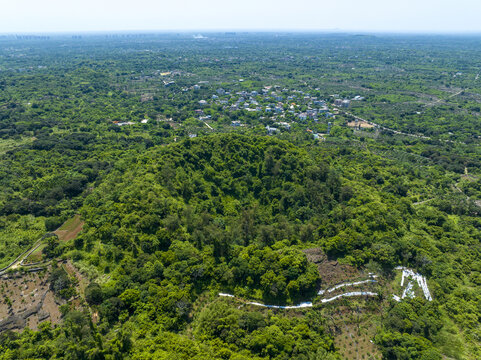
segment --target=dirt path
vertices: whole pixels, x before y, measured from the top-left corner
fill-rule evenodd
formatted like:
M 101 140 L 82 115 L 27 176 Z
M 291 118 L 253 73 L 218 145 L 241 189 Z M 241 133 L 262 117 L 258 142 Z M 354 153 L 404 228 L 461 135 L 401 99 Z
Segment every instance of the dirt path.
M 435 200 L 435 198 L 431 198 L 429 199 L 417 202 L 412 203 L 413 206 L 415 206 L 423 204 L 429 202 L 433 200 Z
M 45 238 L 43 236 L 41 239 L 37 240 L 37 242 L 33 245 L 34 246 L 20 255 L 11 263 L 6 267 L 0 270 L 0 275 L 2 275 L 6 273 L 9 269 L 15 269 L 21 266 L 22 262 L 36 250 L 42 244 L 42 240 Z
M 467 201 L 471 201 L 471 197 L 465 194 L 463 190 L 460 188 L 459 187 L 460 180 L 453 185 L 453 189 L 458 192 L 465 196 Z M 472 179 L 473 181 L 477 179 L 476 177 L 469 174 L 468 175 L 468 170 L 466 166 L 465 171 L 465 175 L 461 177 L 463 177 L 468 179 Z M 481 207 L 481 200 L 473 200 L 474 204 L 478 206 L 479 207 Z
M 459 186 L 461 179 L 459 181 L 451 185 L 453 191 L 458 192 L 466 197 L 466 198 L 469 202 L 472 198 L 464 193 L 464 192 Z M 465 168 L 465 172 L 463 176 L 460 177 L 463 178 L 468 179 L 472 181 L 478 180 L 477 179 L 477 177 L 469 174 L 467 168 Z M 437 198 L 431 198 L 425 200 L 412 203 L 413 206 L 421 205 L 434 200 Z M 473 200 L 474 203 L 479 207 L 481 207 L 481 200 Z

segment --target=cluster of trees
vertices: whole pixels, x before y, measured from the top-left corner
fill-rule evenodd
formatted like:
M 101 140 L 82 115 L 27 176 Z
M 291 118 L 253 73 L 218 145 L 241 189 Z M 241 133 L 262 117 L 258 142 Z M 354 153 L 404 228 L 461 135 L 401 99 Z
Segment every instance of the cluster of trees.
M 377 335 L 376 340 L 383 348 L 383 354 L 387 359 L 411 358 L 442 359 L 441 353 L 433 347 L 432 342 L 438 339 L 439 332 L 443 326 L 443 322 L 440 314 L 437 310 L 436 306 L 421 299 L 410 299 L 394 305 L 386 314 L 383 323 L 384 327 L 382 331 Z M 450 355 L 454 353 L 457 358 L 463 352 L 459 347 L 456 349 L 450 349 Z
M 290 318 L 261 313 L 248 309 L 238 310 L 230 304 L 223 302 L 214 302 L 202 310 L 194 322 L 194 333 L 197 339 L 208 342 L 217 339 L 229 345 L 233 345 L 233 349 L 246 348 L 253 355 L 270 358 L 316 358 L 335 359 L 332 353 L 334 349 L 333 342 L 326 335 L 324 320 L 313 313 L 308 314 L 300 318 L 295 317 Z
M 137 267 L 148 261 L 155 269 L 160 259 L 159 270 L 152 270 L 156 277 L 161 268 L 169 283 L 180 284 L 187 281 L 201 291 L 214 280 L 224 287 L 241 292 L 243 288 L 260 290 L 261 298 L 277 302 L 290 301 L 312 295 L 319 283 L 319 276 L 315 268 L 299 250 L 287 250 L 282 247 L 313 241 L 315 229 L 312 219 L 321 217 L 341 199 L 340 181 L 327 165 L 316 165 L 306 154 L 286 143 L 267 138 L 252 138 L 236 135 L 225 135 L 186 141 L 179 145 L 149 152 L 114 169 L 98 189 L 86 198 L 82 213 L 86 221 L 84 233 L 76 242 L 78 250 L 98 248 L 94 262 L 113 271 L 117 264 L 128 261 L 127 255 L 144 259 Z M 144 269 L 138 276 L 146 282 L 150 273 Z M 132 161 L 143 166 L 131 166 Z M 127 271 L 125 262 L 122 271 Z

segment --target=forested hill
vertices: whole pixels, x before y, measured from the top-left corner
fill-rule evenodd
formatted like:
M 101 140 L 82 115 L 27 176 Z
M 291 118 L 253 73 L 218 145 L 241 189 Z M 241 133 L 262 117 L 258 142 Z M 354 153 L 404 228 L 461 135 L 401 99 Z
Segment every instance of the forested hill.
M 247 309 L 239 310 L 214 299 L 217 292 L 230 292 L 241 298 L 283 305 L 314 299 L 324 280 L 315 265 L 308 261 L 303 249 L 318 247 L 345 264 L 364 267 L 389 279 L 395 266 L 402 264 L 416 267 L 428 275 L 434 298 L 433 303 L 419 298 L 392 304 L 390 287 L 377 290 L 385 301 L 391 301 L 375 340 L 385 354 L 400 354 L 407 348 L 414 354 L 438 357 L 441 351 L 450 354 L 463 353 L 463 342 L 473 340 L 452 335 L 459 329 L 473 329 L 476 325 L 461 309 L 477 305 L 469 286 L 478 282 L 475 271 L 469 278 L 456 271 L 458 264 L 476 271 L 479 225 L 469 204 L 453 206 L 458 200 L 445 197 L 433 202 L 432 206 L 415 209 L 410 202 L 408 189 L 419 182 L 409 167 L 399 167 L 392 161 L 382 160 L 364 152 L 352 152 L 344 146 L 319 148 L 297 147 L 288 142 L 271 137 L 224 134 L 188 139 L 166 146 L 158 146 L 139 152 L 126 152 L 100 181 L 83 195 L 80 211 L 85 223 L 82 233 L 72 242 L 59 245 L 56 254 L 72 260 L 91 281 L 84 294 L 90 308 L 101 320 L 96 326 L 89 322 L 90 315 L 65 308 L 65 325 L 44 338 L 26 332 L 19 338 L 2 338 L 7 353 L 19 358 L 49 343 L 47 354 L 63 357 L 71 353 L 72 345 L 77 356 L 87 356 L 89 348 L 100 359 L 122 353 L 140 359 L 171 356 L 207 358 L 304 357 L 317 352 L 321 359 L 334 350 L 331 336 L 325 330 L 325 322 L 317 310 L 307 311 L 300 317 L 290 317 L 286 314 L 275 317 Z M 369 167 L 362 166 L 362 158 L 371 156 Z M 430 185 L 426 182 L 421 185 L 428 191 Z M 372 303 L 376 310 L 381 304 Z
M 318 283 L 318 273 L 309 269 L 304 255 L 294 250 L 288 250 L 288 246 L 312 241 L 315 222 L 327 217 L 328 212 L 342 200 L 340 180 L 324 161 L 314 161 L 303 151 L 286 142 L 264 137 L 250 137 L 235 135 L 214 136 L 184 141 L 179 144 L 149 151 L 141 156 L 122 161 L 87 199 L 81 212 L 86 221 L 84 235 L 78 241 L 85 239 L 86 249 L 98 249 L 97 260 L 101 269 L 105 267 L 111 268 L 139 257 L 145 262 L 158 260 L 158 254 L 182 248 L 193 253 L 182 261 L 191 262 L 192 269 L 170 272 L 169 284 L 183 283 L 185 275 L 190 275 L 189 283 L 201 291 L 213 283 L 229 289 L 248 287 L 260 290 L 265 300 L 280 302 L 312 295 Z M 251 273 L 246 259 L 258 255 L 262 266 Z M 267 284 L 262 268 L 272 268 L 275 284 Z M 287 248 L 277 251 L 268 250 L 270 246 Z M 138 275 L 147 276 L 145 269 L 141 268 Z M 295 258 L 299 263 L 297 268 L 291 267 Z
M 467 210 L 449 207 L 449 198 L 434 202 L 433 207 L 416 209 L 409 203 L 407 189 L 417 182 L 408 169 L 399 168 L 389 161 L 382 161 L 368 168 L 352 165 L 365 154 L 350 154 L 343 148 L 309 152 L 288 142 L 269 137 L 230 135 L 213 135 L 205 137 L 185 140 L 168 146 L 151 148 L 141 154 L 120 159 L 101 184 L 86 197 L 81 213 L 86 222 L 82 236 L 78 237 L 68 253 L 95 282 L 86 290 L 98 295 L 90 297 L 90 305 L 98 309 L 105 332 L 111 326 L 126 328 L 122 323 L 152 325 L 172 335 L 193 329 L 199 338 L 215 342 L 220 339 L 237 351 L 248 351 L 249 356 L 293 356 L 293 350 L 307 355 L 315 347 L 331 351 L 332 346 L 322 328 L 310 328 L 318 334 L 303 342 L 305 349 L 292 348 L 298 333 L 289 329 L 309 321 L 315 312 L 291 322 L 282 333 L 286 337 L 269 353 L 259 344 L 272 342 L 279 334 L 272 329 L 276 322 L 260 317 L 248 326 L 222 325 L 207 319 L 216 318 L 242 323 L 244 316 L 261 316 L 254 313 L 232 313 L 232 309 L 216 302 L 201 311 L 199 305 L 205 306 L 206 294 L 222 291 L 233 293 L 240 297 L 275 304 L 290 304 L 313 299 L 323 280 L 314 265 L 308 261 L 301 249 L 319 247 L 329 255 L 356 266 L 362 266 L 389 277 L 393 268 L 402 264 L 414 266 L 427 274 L 436 300 L 432 303 L 419 299 L 393 306 L 386 314 L 385 326 L 379 333 L 378 344 L 387 352 L 411 346 L 418 353 L 437 353 L 436 347 L 445 342 L 453 328 L 443 324 L 451 317 L 460 328 L 473 328 L 471 324 L 441 303 L 450 303 L 457 308 L 476 302 L 453 291 L 454 286 L 461 290 L 458 278 L 469 283 L 477 280 L 460 277 L 455 271 L 456 263 L 475 269 L 476 250 L 470 246 L 479 232 L 477 223 Z M 145 338 L 133 331 L 134 353 L 143 353 L 138 344 L 159 341 L 155 331 Z M 453 352 L 461 351 L 461 340 L 453 337 Z M 390 289 L 379 289 L 388 301 L 391 297 Z M 402 322 L 408 318 L 412 325 Z

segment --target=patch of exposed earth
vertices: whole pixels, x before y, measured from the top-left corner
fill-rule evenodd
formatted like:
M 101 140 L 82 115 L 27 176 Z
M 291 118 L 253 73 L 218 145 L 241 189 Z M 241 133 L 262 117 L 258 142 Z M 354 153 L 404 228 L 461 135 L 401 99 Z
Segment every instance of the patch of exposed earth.
M 82 231 L 84 223 L 85 222 L 81 220 L 80 215 L 75 215 L 74 217 L 68 220 L 58 229 L 54 232 L 58 237 L 59 241 L 68 241 L 76 238 L 78 234 Z
M 308 260 L 316 265 L 322 281 L 322 288 L 326 289 L 343 282 L 357 279 L 361 276 L 359 270 L 352 266 L 344 264 L 341 264 L 336 260 L 329 259 L 327 255 L 319 248 L 312 248 L 303 250 Z
M 53 324 L 58 324 L 61 319 L 61 313 L 58 307 L 66 302 L 57 299 L 49 287 L 48 280 L 48 272 L 34 272 L 24 274 L 16 273 L 0 277 L 0 332 L 8 330 L 20 330 L 28 326 L 31 329 L 36 330 L 40 322 L 49 321 Z

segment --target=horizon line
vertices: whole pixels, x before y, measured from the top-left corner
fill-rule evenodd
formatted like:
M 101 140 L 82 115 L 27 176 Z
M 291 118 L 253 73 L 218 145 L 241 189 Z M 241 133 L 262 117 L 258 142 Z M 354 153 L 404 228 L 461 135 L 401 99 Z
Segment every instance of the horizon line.
M 431 30 L 359 30 L 336 29 L 278 29 L 274 28 L 270 29 L 243 28 L 235 29 L 222 28 L 216 29 L 199 29 L 194 28 L 190 29 L 135 29 L 123 30 L 119 29 L 105 30 L 55 30 L 43 31 L 39 30 L 29 31 L 0 31 L 0 36 L 31 35 L 66 35 L 77 34 L 94 35 L 101 34 L 101 35 L 114 33 L 121 34 L 134 33 L 157 34 L 163 34 L 182 33 L 186 34 L 203 33 L 217 34 L 220 33 L 242 33 L 246 34 L 251 33 L 280 33 L 293 34 L 297 33 L 340 34 L 391 35 L 477 35 L 481 36 L 481 30 L 470 31 L 464 30 L 443 31 Z

